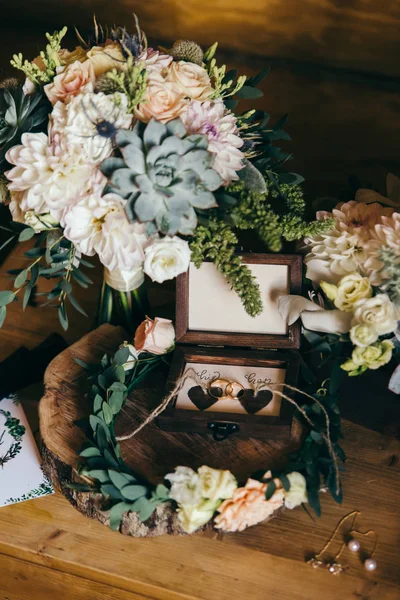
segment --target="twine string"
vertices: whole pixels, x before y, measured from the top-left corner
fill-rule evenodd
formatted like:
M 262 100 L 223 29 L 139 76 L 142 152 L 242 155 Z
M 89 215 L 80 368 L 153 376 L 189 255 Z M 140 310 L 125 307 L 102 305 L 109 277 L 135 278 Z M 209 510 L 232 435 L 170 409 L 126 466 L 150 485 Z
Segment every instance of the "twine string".
M 311 400 L 318 405 L 324 414 L 326 425 L 326 434 L 321 432 L 320 433 L 328 448 L 329 453 L 332 459 L 335 473 L 336 495 L 340 493 L 340 486 L 339 471 L 336 454 L 333 448 L 330 433 L 330 422 L 328 414 L 325 408 L 316 398 L 305 392 L 295 387 L 285 383 L 277 383 L 269 384 L 261 383 L 254 388 L 255 397 L 261 389 L 267 389 L 284 399 L 297 408 L 298 410 L 310 427 L 314 428 L 314 424 L 303 408 L 294 400 L 282 391 L 279 390 L 278 387 L 286 388 Z M 182 389 L 188 379 L 192 380 L 203 389 L 204 393 L 208 391 L 208 387 L 199 377 L 194 369 L 190 366 L 186 371 L 177 381 L 174 387 L 162 401 L 147 417 L 141 424 L 132 431 L 126 435 L 116 436 L 116 440 L 119 442 L 131 439 L 135 436 L 144 428 L 158 417 L 167 408 L 170 403 Z

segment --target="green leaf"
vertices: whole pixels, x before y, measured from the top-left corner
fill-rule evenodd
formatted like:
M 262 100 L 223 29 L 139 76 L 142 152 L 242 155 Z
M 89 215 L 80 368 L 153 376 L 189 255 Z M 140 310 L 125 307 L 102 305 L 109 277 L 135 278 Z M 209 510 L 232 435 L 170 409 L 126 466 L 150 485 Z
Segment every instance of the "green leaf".
M 103 402 L 103 398 L 98 394 L 97 393 L 94 399 L 93 406 L 94 413 L 96 414 L 101 410 Z
M 165 485 L 161 484 L 157 485 L 157 486 L 155 491 L 157 496 L 162 499 L 168 499 L 169 497 L 169 490 Z
M 28 240 L 32 238 L 35 234 L 35 233 L 34 229 L 28 227 L 24 229 L 23 229 L 20 234 L 19 233 L 18 240 L 19 242 L 23 242 Z
M 108 402 L 103 402 L 102 407 L 103 414 L 104 416 L 104 420 L 106 424 L 107 425 L 108 425 L 112 422 L 113 418 L 113 413 L 110 407 L 107 403 Z
M 314 510 L 315 514 L 319 517 L 321 516 L 321 511 L 319 494 L 318 489 L 312 488 L 307 490 L 308 504 L 309 502 L 310 507 Z
M 28 284 L 30 285 L 27 285 L 25 290 L 22 303 L 22 308 L 24 312 L 28 304 L 31 294 L 33 290 L 31 283 Z
M 99 424 L 96 429 L 96 440 L 100 450 L 104 452 L 107 447 L 109 442 L 110 442 L 110 435 L 109 431 L 103 422 L 102 421 L 100 426 Z M 98 413 L 101 414 L 103 413 Z
M 136 481 L 134 478 L 126 474 L 113 470 L 109 470 L 108 473 L 109 474 L 109 478 L 115 486 L 119 489 L 131 483 Z
M 128 347 L 122 347 L 114 354 L 113 361 L 115 363 L 118 365 L 122 365 L 128 361 L 130 355 L 130 351 Z
M 15 239 L 15 236 L 13 236 L 11 237 L 3 243 L 0 247 L 0 252 L 4 248 Z
M 120 382 L 114 382 L 108 389 L 112 391 L 120 392 L 124 392 L 123 393 L 127 391 L 127 386 Z
M 74 296 L 70 293 L 68 293 L 68 298 L 73 307 L 79 312 L 85 316 L 88 317 L 88 315 L 84 309 L 81 306 Z
M 282 474 L 284 473 L 280 474 L 279 478 L 282 484 L 282 486 L 285 491 L 289 491 L 290 489 L 290 481 L 286 474 Z
M 276 485 L 274 481 L 273 480 L 268 483 L 265 494 L 266 500 L 268 500 L 272 497 L 276 490 Z
M 109 467 L 114 468 L 112 469 L 117 469 L 119 468 L 119 464 L 118 462 L 113 456 L 110 451 L 106 448 L 104 451 L 104 457 Z
M 101 486 L 101 491 L 103 495 L 108 496 L 113 500 L 123 501 L 124 499 L 122 495 L 119 491 L 114 485 L 110 484 L 105 484 Z
M 6 306 L 0 306 L 0 328 L 1 328 L 5 320 L 7 312 Z
M 125 371 L 123 367 L 119 365 L 115 367 L 115 376 L 118 381 L 118 382 L 123 383 L 125 382 Z
M 24 283 L 25 283 L 28 276 L 28 271 L 26 270 L 22 270 L 17 276 L 15 279 L 14 283 L 14 287 L 17 288 L 18 288 L 22 287 Z
M 124 403 L 125 398 L 125 394 L 120 392 L 113 392 L 109 399 L 109 406 L 113 414 L 116 415 L 119 413 Z
M 15 292 L 9 291 L 0 291 L 0 306 L 4 306 L 11 303 L 14 300 L 15 296 Z
M 81 472 L 83 472 L 87 471 L 89 477 L 99 480 L 102 483 L 109 481 L 109 478 L 107 470 L 101 469 L 95 469 L 91 470 L 87 469 L 85 469 Z
M 44 248 L 36 247 L 25 252 L 24 255 L 25 256 L 29 258 L 37 258 L 45 254 L 45 250 Z
M 135 500 L 139 498 L 140 497 L 145 496 L 148 492 L 148 488 L 142 485 L 126 485 L 120 489 L 122 495 L 129 500 Z
M 253 77 L 249 78 L 246 80 L 246 84 L 254 87 L 258 85 L 267 77 L 270 71 L 270 66 L 264 68 L 260 73 Z
M 244 85 L 237 93 L 236 91 L 235 97 L 238 97 L 244 99 L 256 99 L 260 98 L 264 95 L 262 91 L 254 87 L 246 85 Z
M 68 328 L 68 318 L 66 313 L 64 304 L 63 304 L 58 307 L 58 314 L 59 320 L 61 325 L 65 332 Z
M 317 443 L 322 443 L 323 438 L 322 437 L 321 433 L 315 430 L 312 430 L 310 434 L 312 439 Z
M 93 446 L 89 446 L 91 447 L 86 448 L 79 453 L 79 456 L 83 458 L 98 457 L 102 456 L 99 450 L 99 449 Z
M 119 529 L 122 519 L 123 514 L 131 510 L 131 505 L 124 502 L 120 502 L 112 507 L 110 511 L 110 528 L 115 531 Z

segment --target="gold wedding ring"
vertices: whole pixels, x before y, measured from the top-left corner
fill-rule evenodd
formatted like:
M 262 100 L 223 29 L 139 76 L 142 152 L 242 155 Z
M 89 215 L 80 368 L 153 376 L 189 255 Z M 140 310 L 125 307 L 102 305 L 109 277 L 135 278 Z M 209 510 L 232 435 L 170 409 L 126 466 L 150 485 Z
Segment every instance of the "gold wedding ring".
M 210 382 L 208 388 L 209 394 L 214 398 L 218 400 L 236 400 L 242 395 L 244 390 L 243 386 L 239 383 L 235 381 L 232 382 L 224 379 L 219 378 Z

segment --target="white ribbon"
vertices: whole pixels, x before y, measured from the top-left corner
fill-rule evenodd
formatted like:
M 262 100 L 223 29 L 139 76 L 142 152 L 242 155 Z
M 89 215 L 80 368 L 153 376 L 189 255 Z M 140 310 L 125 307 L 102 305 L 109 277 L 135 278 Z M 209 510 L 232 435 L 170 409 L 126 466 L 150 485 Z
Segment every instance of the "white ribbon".
M 104 270 L 104 281 L 112 288 L 118 291 L 125 292 L 133 291 L 141 286 L 144 281 L 144 275 L 142 267 L 128 271 L 126 270 L 116 269 L 110 272 L 106 267 Z
M 300 317 L 303 325 L 308 330 L 319 332 L 339 334 L 347 333 L 350 329 L 350 325 L 352 317 L 351 313 L 341 311 L 337 309 L 331 310 L 326 310 L 318 305 L 302 296 L 292 295 L 285 295 L 278 298 L 278 309 L 283 319 L 290 325 L 294 323 Z

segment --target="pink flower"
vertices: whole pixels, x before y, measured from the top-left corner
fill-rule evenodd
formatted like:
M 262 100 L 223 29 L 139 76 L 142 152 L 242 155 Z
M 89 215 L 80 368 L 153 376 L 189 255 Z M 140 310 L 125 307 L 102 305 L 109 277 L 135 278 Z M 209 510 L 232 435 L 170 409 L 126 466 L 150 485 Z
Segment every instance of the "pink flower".
M 180 87 L 173 82 L 167 80 L 159 69 L 151 69 L 148 73 L 146 94 L 144 99 L 135 109 L 135 116 L 141 121 L 147 123 L 153 118 L 163 123 L 165 123 L 180 116 L 185 108 L 187 103 Z
M 138 57 L 138 61 L 145 61 L 145 67 L 147 71 L 151 70 L 152 68 L 160 70 L 164 68 L 169 66 L 173 60 L 173 58 L 171 55 L 163 54 L 157 51 L 152 48 L 148 48 Z
M 224 103 L 222 99 L 218 99 L 214 101 L 207 101 L 203 102 L 195 101 L 190 102 L 181 116 L 181 118 L 189 134 L 200 133 L 207 136 L 209 141 L 208 150 L 215 155 L 213 167 L 220 175 L 226 185 L 233 181 L 238 179 L 237 171 L 243 168 L 243 160 L 244 156 L 240 149 L 243 145 L 243 140 L 238 136 L 237 119 L 233 114 L 225 109 Z
M 284 493 L 282 488 L 276 489 L 272 497 L 267 501 L 265 495 L 267 484 L 249 478 L 245 486 L 234 491 L 232 498 L 224 501 L 218 509 L 219 514 L 214 520 L 216 528 L 228 532 L 242 531 L 248 527 L 255 525 L 265 520 L 284 504 Z
M 171 320 L 157 317 L 153 320 L 148 318 L 137 328 L 134 339 L 134 343 L 135 349 L 139 352 L 148 352 L 152 354 L 159 355 L 165 354 L 170 349 L 173 347 L 175 340 L 175 331 Z
M 54 79 L 53 82 L 44 86 L 44 90 L 48 98 L 53 105 L 58 101 L 65 102 L 71 97 L 75 96 L 81 92 L 83 87 L 95 80 L 94 70 L 91 62 L 87 60 L 83 62 L 76 61 L 66 67 L 57 67 L 57 74 Z

